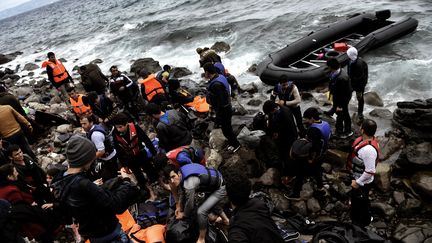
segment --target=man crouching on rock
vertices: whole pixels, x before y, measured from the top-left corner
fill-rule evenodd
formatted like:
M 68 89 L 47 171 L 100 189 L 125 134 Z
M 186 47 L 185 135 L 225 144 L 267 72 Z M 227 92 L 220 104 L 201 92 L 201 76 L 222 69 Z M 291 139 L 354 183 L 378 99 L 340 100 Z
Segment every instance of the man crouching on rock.
M 89 239 L 91 243 L 107 242 L 118 243 L 129 242 L 128 236 L 122 230 L 116 215 L 124 212 L 138 197 L 139 193 L 139 189 L 128 181 L 121 178 L 116 178 L 109 180 L 99 187 L 87 178 L 86 173 L 96 158 L 96 149 L 93 143 L 85 138 L 77 136 L 73 136 L 69 141 L 66 148 L 66 154 L 69 164 L 68 170 L 58 179 L 53 184 L 55 198 L 58 200 L 61 212 L 65 214 L 64 216 L 72 218 L 79 224 L 79 232 L 84 239 Z
M 196 243 L 204 243 L 207 230 L 208 220 L 208 214 L 226 194 L 225 187 L 221 173 L 215 169 L 206 167 L 199 164 L 193 163 L 182 166 L 179 170 L 175 165 L 169 164 L 163 170 L 163 175 L 169 183 L 171 190 L 176 201 L 176 208 L 175 213 L 176 219 L 190 218 L 193 212 L 196 192 L 203 192 L 210 195 L 199 206 L 197 212 L 197 218 L 199 229 L 199 237 Z M 220 214 L 224 224 L 229 225 L 229 220 L 223 211 Z

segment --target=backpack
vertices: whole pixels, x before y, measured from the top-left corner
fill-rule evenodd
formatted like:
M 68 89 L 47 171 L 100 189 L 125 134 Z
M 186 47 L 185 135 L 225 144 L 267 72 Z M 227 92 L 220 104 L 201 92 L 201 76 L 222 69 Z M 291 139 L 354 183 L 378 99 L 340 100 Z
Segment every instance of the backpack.
M 265 114 L 261 112 L 259 112 L 254 116 L 252 124 L 252 129 L 255 130 L 261 130 L 265 131 L 267 127 L 266 118 Z
M 168 200 L 166 198 L 165 200 L 148 202 L 146 203 L 142 203 L 138 205 L 138 212 L 136 218 L 136 222 L 143 228 L 144 228 L 157 224 L 166 224 L 169 208 Z
M 296 140 L 292 144 L 290 152 L 290 157 L 294 159 L 307 159 L 311 158 L 311 156 L 312 142 L 304 138 L 300 138 Z

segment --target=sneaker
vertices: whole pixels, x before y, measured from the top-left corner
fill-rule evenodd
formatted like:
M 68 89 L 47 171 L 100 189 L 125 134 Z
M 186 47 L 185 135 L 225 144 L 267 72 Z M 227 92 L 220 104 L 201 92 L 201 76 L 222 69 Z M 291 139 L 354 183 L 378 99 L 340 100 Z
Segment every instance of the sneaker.
M 230 152 L 234 153 L 238 151 L 239 150 L 241 146 L 239 145 L 236 147 L 232 146 L 228 146 L 227 150 Z
M 300 194 L 300 193 L 291 192 L 290 194 L 284 194 L 284 197 L 289 200 L 299 200 L 301 199 Z
M 352 136 L 353 134 L 353 133 L 352 131 L 345 133 L 344 133 L 338 137 L 344 139 Z

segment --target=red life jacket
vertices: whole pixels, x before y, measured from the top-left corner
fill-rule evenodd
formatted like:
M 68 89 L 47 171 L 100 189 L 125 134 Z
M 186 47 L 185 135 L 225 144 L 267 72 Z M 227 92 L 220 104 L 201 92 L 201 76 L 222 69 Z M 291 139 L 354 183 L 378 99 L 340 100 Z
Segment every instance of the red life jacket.
M 190 156 L 191 159 L 193 163 L 198 163 L 205 166 L 206 161 L 204 155 L 201 159 L 196 156 L 195 153 L 195 149 L 193 148 L 189 145 L 185 145 L 172 150 L 166 153 L 167 158 L 173 162 L 175 166 L 179 168 L 180 167 L 180 163 L 177 161 L 177 157 L 180 152 L 187 152 Z
M 127 123 L 129 124 L 129 128 L 130 143 L 129 143 L 122 137 L 118 134 L 116 132 L 115 137 L 115 138 L 120 144 L 120 145 L 127 153 L 131 152 L 132 155 L 138 155 L 140 150 L 139 147 L 139 143 L 135 125 L 132 123 Z
M 356 138 L 352 146 L 351 152 L 347 160 L 347 166 L 346 164 L 347 169 L 351 170 L 355 169 L 353 167 L 353 159 L 358 156 L 358 151 L 362 148 L 367 145 L 370 145 L 374 147 L 377 152 L 376 165 L 379 161 L 379 159 L 381 152 L 379 145 L 379 141 L 374 137 L 371 139 L 363 140 L 363 137 L 359 136 L 361 137 Z

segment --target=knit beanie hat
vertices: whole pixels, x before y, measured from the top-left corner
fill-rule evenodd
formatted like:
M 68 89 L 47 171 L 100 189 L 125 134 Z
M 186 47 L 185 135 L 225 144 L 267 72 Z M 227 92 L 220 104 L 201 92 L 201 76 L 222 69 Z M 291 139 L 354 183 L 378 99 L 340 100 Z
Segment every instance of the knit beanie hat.
M 96 148 L 94 144 L 88 139 L 77 135 L 73 135 L 69 140 L 66 149 L 66 156 L 70 167 L 75 168 L 83 166 L 89 163 L 94 161 L 96 157 Z
M 357 49 L 355 47 L 351 47 L 347 50 L 347 54 L 349 58 L 353 61 L 355 61 L 357 59 L 358 55 Z

